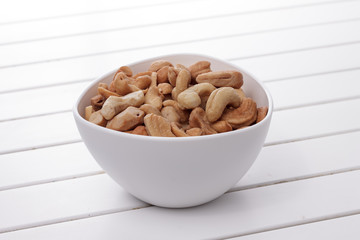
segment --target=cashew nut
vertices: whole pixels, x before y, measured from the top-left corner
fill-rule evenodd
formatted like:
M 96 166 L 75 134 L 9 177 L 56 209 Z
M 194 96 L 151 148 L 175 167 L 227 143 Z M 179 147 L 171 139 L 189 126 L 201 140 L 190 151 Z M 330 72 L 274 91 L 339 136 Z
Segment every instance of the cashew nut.
M 140 76 L 135 79 L 133 85 L 134 85 L 140 89 L 145 89 L 149 87 L 152 82 L 152 78 L 148 75 L 142 75 L 144 76 Z
M 135 79 L 140 76 L 147 76 L 145 75 L 150 76 L 151 76 L 152 72 L 150 71 L 144 71 L 146 72 L 142 72 L 138 73 L 132 77 Z
M 216 89 L 212 84 L 208 83 L 200 83 L 202 84 L 197 84 L 187 89 L 179 94 L 177 99 L 180 105 L 185 108 L 188 109 L 192 109 L 199 106 L 202 102 L 201 97 L 205 96 L 209 96 L 213 90 L 214 91 Z
M 118 114 L 112 119 L 107 123 L 106 127 L 115 130 L 122 131 L 126 131 L 131 129 L 138 125 L 143 123 L 143 119 L 145 115 L 145 113 L 139 109 L 134 107 L 130 106 L 120 113 Z
M 168 74 L 169 66 L 165 66 L 161 68 L 157 71 L 157 79 L 158 83 L 167 83 L 168 81 Z
M 171 84 L 167 83 L 161 83 L 159 84 L 158 85 L 158 86 L 160 93 L 165 94 L 163 95 L 170 94 L 172 92 L 173 88 Z
M 171 129 L 173 133 L 176 137 L 188 137 L 189 135 L 184 132 L 185 131 L 178 127 L 178 126 L 175 122 L 171 122 Z
M 146 115 L 152 113 L 157 115 L 162 116 L 161 112 L 156 108 L 152 105 L 148 104 L 144 104 L 140 106 L 140 110 L 144 111 Z
M 196 78 L 196 82 L 199 83 L 207 82 L 212 84 L 216 87 L 227 87 L 240 88 L 243 84 L 243 77 L 241 73 L 237 71 L 216 71 L 218 72 L 213 72 L 203 73 L 197 76 Z
M 100 110 L 102 107 L 105 101 L 105 97 L 99 94 L 91 98 L 91 104 L 95 111 Z
M 148 70 L 148 71 L 155 72 L 162 68 L 162 67 L 167 66 L 173 67 L 173 66 L 169 61 L 163 60 L 156 60 L 158 61 L 154 61 L 150 66 Z
M 184 69 L 182 69 L 177 76 L 176 81 L 176 87 L 173 89 L 172 94 L 173 99 L 177 100 L 178 95 L 186 89 L 187 89 L 189 84 L 190 84 L 191 78 L 190 72 L 188 70 Z
M 181 64 L 176 64 L 176 69 L 179 69 L 179 71 L 182 69 L 188 70 L 189 72 L 189 69 L 183 65 Z
M 191 74 L 192 79 L 196 79 L 196 77 L 200 74 L 204 73 L 211 72 L 210 65 L 211 63 L 207 61 L 199 61 L 194 64 L 190 66 L 189 65 L 189 70 Z
M 89 120 L 89 119 L 91 115 L 94 111 L 93 106 L 90 105 L 90 106 L 85 107 L 85 119 L 88 120 Z
M 147 131 L 150 136 L 155 136 L 170 137 L 174 137 L 176 136 L 172 133 L 171 128 L 170 122 L 163 117 L 155 115 L 156 114 L 149 114 L 145 116 L 144 121 L 145 126 Z
M 169 122 L 178 122 L 180 121 L 180 117 L 177 112 L 175 108 L 171 106 L 167 106 L 161 109 L 161 115 L 166 118 Z
M 190 136 L 201 136 L 202 134 L 202 130 L 200 128 L 194 127 L 196 128 L 191 128 L 187 130 L 186 129 L 186 134 Z
M 177 70 L 174 69 L 176 68 L 170 67 L 169 66 L 168 73 L 168 80 L 170 84 L 174 87 L 176 86 L 176 83 L 177 73 L 178 75 Z
M 239 89 L 235 89 L 235 90 L 238 94 L 242 100 L 246 98 L 246 96 L 244 92 L 240 87 Z
M 151 77 L 151 82 L 150 87 L 155 86 L 157 86 L 157 73 L 156 72 L 152 72 Z
M 115 89 L 115 92 L 122 96 L 126 95 L 127 94 L 132 92 L 132 90 L 130 86 L 129 85 L 128 81 L 126 79 L 126 75 L 122 72 L 121 72 L 116 76 L 125 76 L 123 77 L 115 77 L 115 79 L 113 81 L 113 85 Z
M 128 107 L 131 106 L 138 107 L 142 104 L 143 104 L 145 99 L 143 93 L 140 89 L 140 91 L 133 92 L 121 97 L 110 96 L 104 103 L 101 110 L 101 114 L 103 115 L 105 119 L 109 120 L 113 118 L 116 115 L 124 110 Z
M 180 117 L 180 122 L 184 122 L 188 121 L 189 117 L 189 112 L 185 110 L 181 109 L 180 105 L 176 101 L 172 100 L 167 100 L 163 102 L 163 106 L 166 107 L 166 106 L 170 106 L 174 107 L 177 113 Z
M 156 86 L 151 86 L 148 90 L 145 96 L 145 103 L 153 106 L 159 110 L 162 108 L 162 102 L 164 97 L 159 91 L 158 87 Z
M 243 127 L 248 126 L 255 122 L 257 118 L 257 109 L 256 104 L 251 98 L 247 98 L 242 101 L 240 107 L 233 109 L 226 109 L 223 114 L 221 118 L 221 120 L 227 121 L 234 129 L 237 129 Z
M 111 96 L 118 96 L 120 95 L 116 93 L 102 87 L 98 87 L 98 93 L 106 98 L 107 98 Z
M 266 116 L 268 111 L 268 107 L 259 107 L 261 108 L 257 108 L 257 116 L 256 123 L 257 123 L 263 120 Z
M 126 131 L 126 133 L 129 133 L 137 135 L 141 135 L 148 136 L 148 134 L 146 130 L 145 126 L 141 125 L 139 126 L 138 126 L 134 129 L 130 131 Z
M 89 118 L 89 122 L 91 122 L 97 125 L 105 127 L 107 123 L 107 121 L 103 116 L 100 111 L 96 111 L 91 114 Z
M 213 122 L 219 119 L 227 105 L 230 105 L 236 108 L 240 106 L 241 100 L 240 96 L 237 93 L 233 88 L 229 87 L 223 87 L 218 89 L 217 89 L 212 92 L 207 102 L 206 107 L 206 113 L 207 119 L 211 122 Z
M 121 66 L 118 71 L 118 72 L 120 71 L 124 73 L 129 77 L 131 77 L 133 73 L 132 72 L 131 68 L 127 66 Z
M 218 121 L 216 122 L 212 124 L 211 123 L 211 127 L 217 131 L 218 133 L 227 132 L 232 130 L 232 127 L 228 122 L 224 121 Z
M 194 109 L 193 109 L 191 113 L 190 112 L 189 123 L 190 127 L 192 128 L 196 127 L 201 129 L 203 134 L 208 135 L 217 133 L 210 125 L 205 112 L 202 108 L 198 107 Z

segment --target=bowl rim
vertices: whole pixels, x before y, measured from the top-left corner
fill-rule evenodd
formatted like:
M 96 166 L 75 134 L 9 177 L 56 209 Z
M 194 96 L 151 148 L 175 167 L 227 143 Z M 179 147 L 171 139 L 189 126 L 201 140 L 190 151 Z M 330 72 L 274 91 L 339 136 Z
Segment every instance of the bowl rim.
M 272 97 L 267 87 L 260 81 L 251 73 L 242 69 L 242 68 L 227 61 L 219 58 L 207 55 L 194 53 L 173 53 L 139 60 L 126 65 L 134 65 L 139 64 L 145 61 L 153 61 L 161 59 L 161 58 L 177 56 L 193 56 L 206 58 L 213 59 L 217 61 L 224 62 L 229 65 L 237 69 L 241 72 L 245 73 L 258 83 L 264 91 L 268 100 L 268 112 L 265 118 L 260 122 L 248 127 L 227 132 L 214 134 L 210 135 L 194 136 L 190 137 L 169 137 L 147 136 L 132 134 L 127 133 L 106 128 L 92 123 L 84 119 L 80 114 L 78 110 L 78 107 L 85 94 L 101 79 L 106 77 L 111 74 L 112 74 L 118 70 L 118 68 L 115 69 L 102 74 L 91 81 L 81 93 L 77 99 L 73 107 L 72 111 L 75 119 L 90 128 L 92 128 L 95 130 L 101 131 L 105 134 L 109 134 L 117 136 L 120 136 L 131 139 L 131 138 L 140 140 L 145 141 L 158 141 L 162 142 L 163 141 L 167 142 L 172 141 L 178 142 L 187 141 L 197 141 L 201 140 L 221 138 L 246 132 L 251 131 L 262 126 L 265 122 L 270 121 L 272 116 L 273 110 L 273 102 Z

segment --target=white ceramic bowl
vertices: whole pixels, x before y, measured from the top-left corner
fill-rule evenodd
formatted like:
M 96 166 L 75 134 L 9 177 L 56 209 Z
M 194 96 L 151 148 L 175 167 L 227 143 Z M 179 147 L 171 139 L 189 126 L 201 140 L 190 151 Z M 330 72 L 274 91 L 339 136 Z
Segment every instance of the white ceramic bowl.
M 97 86 L 100 81 L 110 83 L 115 70 L 96 79 L 82 93 L 74 106 L 73 113 L 80 134 L 88 149 L 99 164 L 108 174 L 112 178 L 126 190 L 134 196 L 144 201 L 157 206 L 177 208 L 195 206 L 208 202 L 222 195 L 241 179 L 255 161 L 262 147 L 266 137 L 271 119 L 273 108 L 271 96 L 263 85 L 239 67 L 212 57 L 194 54 L 175 54 L 145 60 L 128 65 L 135 73 L 147 70 L 151 62 L 160 59 L 168 60 L 174 64 L 179 63 L 188 66 L 200 60 L 210 61 L 212 70 L 238 70 L 243 73 L 244 79 L 243 89 L 246 95 L 254 99 L 258 106 L 268 106 L 268 113 L 266 118 L 259 123 L 243 129 L 219 134 L 204 136 L 181 138 L 156 137 L 133 135 L 112 130 L 92 124 L 83 118 L 85 106 L 90 105 L 90 98 L 97 94 Z

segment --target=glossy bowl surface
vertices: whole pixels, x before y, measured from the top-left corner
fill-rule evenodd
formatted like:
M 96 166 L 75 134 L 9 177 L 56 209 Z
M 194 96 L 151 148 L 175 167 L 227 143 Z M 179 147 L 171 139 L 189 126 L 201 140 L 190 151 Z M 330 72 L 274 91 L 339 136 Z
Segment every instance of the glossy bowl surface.
M 96 79 L 82 92 L 73 109 L 74 118 L 81 136 L 88 149 L 95 159 L 108 175 L 132 195 L 144 201 L 157 206 L 177 208 L 194 206 L 202 204 L 217 198 L 227 191 L 241 179 L 255 161 L 262 147 L 269 129 L 273 108 L 272 100 L 269 92 L 262 84 L 244 70 L 225 61 L 207 56 L 195 54 L 173 54 L 140 61 L 129 65 L 134 73 L 146 71 L 152 62 L 159 59 L 168 60 L 174 64 L 180 63 L 187 66 L 201 60 L 210 61 L 212 70 L 237 70 L 243 73 L 244 79 L 243 89 L 246 95 L 254 99 L 258 107 L 267 106 L 269 110 L 265 119 L 259 123 L 243 129 L 214 135 L 180 138 L 156 137 L 133 135 L 112 130 L 92 124 L 84 119 L 84 108 L 90 104 L 90 98 L 97 94 L 97 86 L 99 82 L 110 83 L 116 69 Z

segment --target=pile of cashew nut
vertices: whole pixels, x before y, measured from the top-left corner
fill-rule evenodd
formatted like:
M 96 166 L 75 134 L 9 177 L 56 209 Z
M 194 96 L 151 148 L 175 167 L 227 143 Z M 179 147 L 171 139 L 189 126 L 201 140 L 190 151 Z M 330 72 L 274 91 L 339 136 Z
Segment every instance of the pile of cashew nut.
M 115 74 L 110 84 L 99 83 L 97 95 L 91 98 L 91 104 L 85 108 L 85 119 L 95 124 L 111 129 L 128 133 L 151 136 L 178 137 L 199 136 L 226 132 L 246 127 L 260 122 L 267 114 L 267 107 L 257 107 L 255 101 L 245 95 L 241 88 L 243 84 L 243 75 L 237 71 L 212 71 L 210 67 L 211 63 L 207 61 L 200 61 L 188 67 L 179 64 L 175 66 L 166 60 L 159 60 L 152 63 L 147 71 L 135 74 L 126 66 L 122 66 Z

